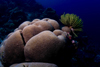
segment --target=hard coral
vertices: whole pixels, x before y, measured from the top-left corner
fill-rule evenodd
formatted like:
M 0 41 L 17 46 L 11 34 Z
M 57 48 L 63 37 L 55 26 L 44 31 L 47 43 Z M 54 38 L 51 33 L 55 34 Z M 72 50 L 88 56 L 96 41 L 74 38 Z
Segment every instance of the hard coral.
M 57 21 L 52 19 L 46 18 L 42 19 L 43 20 L 49 22 L 54 28 L 55 29 L 59 29 L 60 27 Z
M 23 36 L 26 43 L 29 39 L 42 31 L 44 30 L 40 29 L 43 27 L 39 27 L 35 25 L 29 25 L 25 27 L 22 32 L 23 34 Z
M 1 63 L 3 63 L 5 67 L 10 65 L 14 63 L 16 63 L 23 62 L 25 58 L 24 57 L 24 47 L 29 40 L 34 36 L 38 34 L 43 31 L 48 30 L 53 31 L 54 30 L 54 26 L 51 26 L 53 25 L 49 22 L 42 20 L 38 20 L 40 19 L 36 20 L 38 19 L 34 19 L 32 22 L 28 21 L 23 22 L 20 26 L 19 24 L 19 27 L 15 29 L 15 31 L 11 33 L 7 36 L 2 44 L 3 47 L 0 47 L 0 55 L 3 51 L 4 53 L 4 55 L 2 59 L 3 60 L 5 61 Z M 59 25 L 58 22 L 54 22 L 52 23 L 56 23 L 59 27 Z M 30 44 L 33 45 L 35 44 Z M 58 30 L 59 28 L 58 26 Z
M 59 51 L 61 49 L 65 46 L 66 42 L 64 39 L 63 35 L 61 39 L 61 36 L 60 38 L 53 33 L 54 32 L 48 31 L 44 31 L 34 36 L 27 42 L 25 48 L 24 46 L 24 51 L 25 57 L 26 59 L 24 60 L 29 61 L 44 62 L 53 62 L 56 58 Z
M 2 47 L 0 47 L 0 53 L 1 55 L 3 51 L 3 53 L 2 57 L 3 56 L 2 60 L 3 60 L 2 62 L 5 67 L 9 67 L 12 64 L 17 63 L 30 61 L 31 62 L 49 62 L 54 63 L 58 65 L 59 65 L 60 62 L 61 65 L 65 64 L 65 65 L 67 64 L 62 62 L 68 60 L 68 59 L 69 58 L 71 54 L 67 53 L 70 51 L 68 51 L 69 49 L 72 50 L 72 47 L 66 47 L 69 45 L 73 45 L 69 42 L 68 42 L 69 40 L 67 36 L 67 32 L 59 29 L 60 28 L 58 22 L 54 20 L 49 18 L 46 18 L 41 20 L 39 19 L 34 19 L 32 22 L 28 21 L 23 22 L 19 27 L 14 30 L 15 31 L 11 33 L 7 36 L 2 44 Z M 66 57 L 68 56 L 68 58 Z
M 2 62 L 5 66 L 5 67 L 9 66 L 9 65 L 14 63 L 23 62 L 24 60 L 24 46 L 22 38 L 20 34 L 21 30 L 18 30 L 13 33 L 7 38 L 5 40 L 3 44 L 4 48 L 3 47 L 4 51 L 1 52 L 4 52 L 4 55 L 2 59 L 5 61 L 3 62 Z

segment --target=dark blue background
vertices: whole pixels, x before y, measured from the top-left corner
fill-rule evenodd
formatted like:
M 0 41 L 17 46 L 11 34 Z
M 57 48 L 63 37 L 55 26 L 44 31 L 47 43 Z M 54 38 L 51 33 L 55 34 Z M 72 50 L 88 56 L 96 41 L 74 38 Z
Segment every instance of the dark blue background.
M 100 45 L 100 0 L 35 0 L 39 3 L 42 4 L 45 8 L 50 7 L 54 9 L 55 11 L 56 9 L 56 11 L 59 16 L 63 14 L 64 12 L 67 13 L 71 13 L 69 14 L 73 13 L 80 17 L 83 21 L 84 22 L 83 31 L 86 32 L 89 37 L 90 40 L 91 38 L 92 42 L 99 43 Z

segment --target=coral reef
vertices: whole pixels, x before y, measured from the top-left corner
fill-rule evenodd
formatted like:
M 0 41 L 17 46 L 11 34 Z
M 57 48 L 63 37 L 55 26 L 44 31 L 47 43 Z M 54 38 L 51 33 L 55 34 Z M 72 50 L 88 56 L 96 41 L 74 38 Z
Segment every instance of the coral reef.
M 26 62 L 25 60 L 24 50 L 23 47 L 25 47 L 27 43 L 27 42 L 31 40 L 31 38 L 35 40 L 34 37 L 36 38 L 37 36 L 35 35 L 41 35 L 41 37 L 44 38 L 43 41 L 44 41 L 43 46 L 46 40 L 48 44 L 49 39 L 48 42 L 42 35 L 45 35 L 42 33 L 49 32 L 50 36 L 46 34 L 46 36 L 51 37 L 50 35 L 52 35 L 57 39 L 56 41 L 62 40 L 60 42 L 63 40 L 66 40 L 66 45 L 64 50 L 60 49 L 55 59 L 54 56 L 49 55 L 52 57 L 48 62 L 52 62 L 52 61 L 59 67 L 69 66 L 72 67 L 100 67 L 100 45 L 98 44 L 94 44 L 94 43 L 89 41 L 87 34 L 86 34 L 83 32 L 82 32 L 78 35 L 79 32 L 82 31 L 82 25 L 83 25 L 82 21 L 79 17 L 74 14 L 65 14 L 61 15 L 61 18 L 59 22 L 59 18 L 60 18 L 56 13 L 56 11 L 51 8 L 46 8 L 46 9 L 36 2 L 34 1 L 36 0 L 0 0 L 0 44 L 0 66 L 3 67 L 1 64 L 1 60 L 5 67 L 6 67 L 12 64 L 17 67 L 18 67 L 21 65 L 24 67 L 27 65 L 30 67 L 38 64 L 33 60 L 35 62 Z M 45 55 L 46 59 L 45 57 L 46 60 L 48 56 L 47 50 L 45 50 L 45 48 L 49 48 L 48 46 L 44 48 L 45 53 L 42 55 L 42 60 L 44 55 Z M 48 53 L 49 52 L 53 55 L 53 54 L 52 50 L 48 49 Z M 32 54 L 31 56 L 39 57 L 39 56 Z M 62 25 L 62 28 L 60 21 L 66 25 Z M 40 44 L 37 42 L 42 41 L 42 40 L 36 41 L 36 43 Z M 40 20 L 43 21 L 43 25 L 42 22 L 40 25 Z M 26 54 L 26 58 L 29 58 L 29 60 L 32 58 L 27 57 L 27 55 Z M 33 50 L 33 48 L 35 46 L 31 45 Z M 40 51 L 37 49 L 35 49 L 35 51 Z M 57 45 L 59 42 L 58 42 L 54 45 Z M 28 45 L 27 49 L 30 48 Z M 21 62 L 25 62 L 26 63 L 20 63 Z M 39 65 L 43 67 L 41 63 L 41 64 Z M 19 63 L 18 64 L 14 64 L 15 63 Z M 13 43 L 14 45 L 10 44 Z M 46 66 L 44 63 L 43 65 Z M 67 22 L 64 21 L 68 20 L 67 21 Z M 49 42 L 52 43 L 52 42 L 54 41 Z M 51 48 L 53 48 L 52 45 Z M 54 59 L 56 61 L 53 61 Z M 45 25 L 46 22 L 46 27 Z M 60 46 L 56 47 L 57 48 Z M 52 49 L 55 50 L 57 49 Z M 60 28 L 61 26 L 61 30 Z M 74 37 L 75 35 L 75 39 Z M 54 38 L 50 38 L 52 39 Z M 42 45 L 41 47 L 43 47 Z M 77 48 L 77 52 L 76 50 Z M 41 52 L 43 52 L 42 50 Z M 33 57 L 32 59 L 34 59 Z M 36 58 L 35 60 L 37 60 Z M 55 65 L 53 66 L 55 67 Z M 39 19 L 36 19 L 37 18 Z M 50 18 L 52 19 L 49 19 Z M 38 23 L 35 23 L 36 22 Z M 47 29 L 49 30 L 46 30 Z M 55 39 L 54 40 L 55 42 Z M 18 57 L 20 58 L 17 58 Z M 48 64 L 47 65 L 48 67 Z
M 31 67 L 31 62 L 33 62 L 32 64 L 35 64 L 35 61 L 50 63 L 54 63 L 55 64 L 59 67 L 68 66 L 68 65 L 72 67 L 73 67 L 77 66 L 75 67 L 90 66 L 88 67 L 92 66 L 94 67 L 99 66 L 99 58 L 100 58 L 98 53 L 96 53 L 96 50 L 93 50 L 94 46 L 88 45 L 88 38 L 83 32 L 77 37 L 79 38 L 74 38 L 74 41 L 73 38 L 69 36 L 74 36 L 70 34 L 71 32 L 70 28 L 67 26 L 62 27 L 62 29 L 60 29 L 59 23 L 56 21 L 52 19 L 46 18 L 42 18 L 44 19 L 35 19 L 30 22 L 31 21 L 26 21 L 22 23 L 17 27 L 19 28 L 15 28 L 15 30 L 6 36 L 5 40 L 1 43 L 2 46 L 0 48 L 0 61 L 2 61 L 3 65 L 6 67 L 15 63 L 26 62 L 26 63 L 25 64 L 26 66 L 29 63 L 29 67 L 30 65 Z M 4 31 L 1 27 L 2 32 Z M 65 45 L 63 44 L 61 43 L 65 43 Z M 34 49 L 35 51 L 31 50 Z M 30 53 L 33 52 L 35 53 Z M 35 57 L 30 57 L 33 56 Z M 25 61 L 28 61 L 28 63 L 27 62 Z M 18 66 L 20 65 L 19 63 Z M 31 42 L 32 40 L 32 44 Z M 23 48 L 24 46 L 24 50 Z M 35 45 L 37 46 L 34 46 Z M 56 45 L 58 46 L 55 46 Z

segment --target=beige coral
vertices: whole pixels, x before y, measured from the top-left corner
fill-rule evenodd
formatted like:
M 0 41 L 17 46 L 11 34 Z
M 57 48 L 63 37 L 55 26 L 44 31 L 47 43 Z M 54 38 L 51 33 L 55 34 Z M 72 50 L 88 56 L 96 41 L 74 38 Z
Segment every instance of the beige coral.
M 61 40 L 61 36 L 60 38 L 53 33 L 54 32 L 48 31 L 44 31 L 32 37 L 26 44 L 26 45 L 24 49 L 25 58 L 27 58 L 24 60 L 29 61 L 35 61 L 42 62 L 40 61 L 45 62 L 49 62 L 55 60 L 52 58 L 56 57 L 56 56 L 59 51 L 59 49 L 60 49 L 64 46 L 65 46 L 66 41 L 63 39 L 64 38 L 62 35 L 63 38 L 62 39 L 64 40 Z
M 41 20 L 43 20 L 49 22 L 54 28 L 55 29 L 60 29 L 60 27 L 57 21 L 49 18 L 45 18 Z
M 64 53 L 62 50 L 65 49 L 66 44 L 67 40 L 66 38 L 67 34 L 63 29 L 61 30 L 60 31 L 60 26 L 57 21 L 54 20 L 49 18 L 45 18 L 41 20 L 39 19 L 34 19 L 32 22 L 28 21 L 23 22 L 19 27 L 14 30 L 15 31 L 11 33 L 7 36 L 2 44 L 2 47 L 0 47 L 0 53 L 4 52 L 4 59 L 3 57 L 4 62 L 1 62 L 5 64 L 4 65 L 8 64 L 9 65 L 20 62 L 27 61 L 48 62 L 52 62 L 58 59 L 60 57 L 56 57 Z M 60 50 L 60 54 L 59 52 Z
M 43 28 L 35 25 L 29 25 L 25 27 L 22 31 L 22 32 L 25 42 L 26 43 L 29 39 L 42 31 L 44 31 L 41 29 Z
M 4 62 L 2 63 L 6 63 L 10 64 L 19 62 L 23 62 L 24 60 L 24 46 L 23 41 L 21 35 L 20 36 L 21 32 L 20 34 L 21 31 L 22 30 L 17 30 L 19 31 L 16 31 L 5 40 L 3 44 L 4 46 L 4 59 L 3 57 Z
M 64 31 L 68 33 L 72 32 L 71 31 L 71 30 L 68 26 L 64 26 L 63 28 L 62 26 L 62 31 Z

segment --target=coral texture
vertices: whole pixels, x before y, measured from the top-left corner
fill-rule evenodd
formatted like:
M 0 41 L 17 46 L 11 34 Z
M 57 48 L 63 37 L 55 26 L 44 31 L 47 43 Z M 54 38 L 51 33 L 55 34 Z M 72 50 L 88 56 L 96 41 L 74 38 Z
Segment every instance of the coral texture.
M 24 52 L 26 60 L 27 61 L 31 61 L 46 62 L 51 62 L 52 60 L 52 63 L 55 59 L 54 58 L 58 57 L 56 56 L 60 49 L 64 47 L 66 42 L 64 39 L 60 40 L 62 39 L 58 39 L 60 38 L 56 36 L 53 32 L 48 31 L 44 31 L 40 33 L 35 36 L 32 37 L 26 44 L 25 49 L 24 47 Z
M 19 27 L 15 29 L 15 31 L 9 34 L 2 43 L 2 47 L 0 47 L 0 54 L 3 61 L 2 62 L 3 64 L 7 66 L 8 64 L 8 66 L 14 63 L 24 62 L 23 61 L 25 60 L 24 55 L 24 47 L 29 39 L 33 38 L 32 37 L 45 30 L 48 30 L 53 31 L 54 29 L 54 28 L 51 23 L 46 21 L 40 20 L 35 20 L 37 19 L 33 20 L 32 22 L 28 21 L 23 22 L 20 26 L 19 24 Z M 58 22 L 52 22 L 55 23 L 58 25 L 56 26 L 60 26 L 56 23 Z M 51 20 L 53 20 L 52 18 Z M 32 43 L 31 45 L 33 45 Z M 38 40 L 37 41 L 38 43 Z
M 22 38 L 20 34 L 22 33 L 20 33 L 21 31 L 22 30 L 18 30 L 16 31 L 10 35 L 10 36 L 6 38 L 4 42 L 3 41 L 4 51 L 3 50 L 4 54 L 2 58 L 3 59 L 3 63 L 7 63 L 5 64 L 8 65 L 19 62 L 23 62 L 24 60 L 24 46 Z
M 62 62 L 67 60 L 71 57 L 70 55 L 72 54 L 67 54 L 69 49 L 72 50 L 74 50 L 74 48 L 71 48 L 75 46 L 73 45 L 72 45 L 71 40 L 69 42 L 69 39 L 67 35 L 68 35 L 68 32 L 61 30 L 60 31 L 60 26 L 56 20 L 48 18 L 44 18 L 42 19 L 34 19 L 31 23 L 30 21 L 26 21 L 19 25 L 14 31 L 9 34 L 8 35 L 2 43 L 2 47 L 0 47 L 0 52 L 2 63 L 5 66 L 3 67 L 7 67 L 15 63 L 28 62 L 26 61 L 31 62 L 41 62 L 54 63 L 58 65 L 59 65 L 60 62 L 62 64 L 60 65 L 67 64 Z M 73 46 L 68 48 L 68 47 L 69 46 L 67 45 Z M 60 60 L 61 62 L 57 61 Z M 65 57 L 68 56 L 68 58 Z

